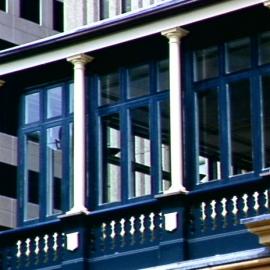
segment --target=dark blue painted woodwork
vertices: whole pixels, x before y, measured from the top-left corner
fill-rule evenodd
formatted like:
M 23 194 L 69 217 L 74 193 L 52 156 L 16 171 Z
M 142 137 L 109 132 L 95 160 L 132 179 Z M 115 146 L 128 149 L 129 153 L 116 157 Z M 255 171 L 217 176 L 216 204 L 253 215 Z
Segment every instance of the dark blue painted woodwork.
M 177 194 L 169 196 L 159 196 L 154 199 L 132 205 L 103 210 L 94 211 L 87 215 L 81 214 L 61 217 L 57 220 L 7 231 L 0 233 L 0 269 L 110 269 L 136 269 L 169 263 L 176 262 L 242 250 L 252 249 L 258 247 L 258 239 L 246 231 L 244 225 L 240 224 L 240 219 L 269 212 L 269 177 L 257 179 L 256 183 L 236 184 L 224 188 L 201 191 L 195 191 L 188 194 Z M 74 232 L 79 232 L 79 246 L 74 250 L 67 250 L 66 235 Z M 165 214 L 177 212 L 177 229 L 170 231 L 165 229 Z

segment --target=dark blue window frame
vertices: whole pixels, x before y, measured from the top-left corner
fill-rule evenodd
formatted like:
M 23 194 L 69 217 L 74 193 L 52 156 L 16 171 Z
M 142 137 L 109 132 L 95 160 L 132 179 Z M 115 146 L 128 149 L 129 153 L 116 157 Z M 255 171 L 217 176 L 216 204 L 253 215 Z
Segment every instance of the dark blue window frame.
M 192 120 L 186 123 L 186 140 L 187 146 L 186 150 L 187 178 L 194 180 L 187 183 L 190 189 L 202 189 L 227 184 L 232 184 L 244 181 L 252 181 L 261 178 L 261 173 L 269 171 L 269 164 L 267 165 L 265 150 L 267 143 L 264 138 L 264 117 L 263 80 L 270 75 L 269 57 L 264 63 L 260 62 L 260 39 L 264 34 L 269 35 L 269 31 L 265 30 L 261 30 L 256 33 L 252 33 L 244 35 L 239 34 L 225 40 L 208 42 L 210 44 L 199 46 L 196 44 L 195 48 L 191 50 L 186 46 L 185 56 L 186 70 L 191 76 L 185 80 L 186 92 L 185 96 L 186 106 L 185 112 L 186 118 Z M 220 152 L 220 177 L 211 179 L 205 183 L 200 183 L 199 164 L 199 107 L 199 96 L 210 91 L 210 89 L 217 89 L 218 119 L 218 124 Z M 231 127 L 234 121 L 231 117 L 232 106 L 230 98 L 232 86 L 244 81 L 248 82 L 250 87 L 250 122 L 251 136 L 250 140 L 251 148 L 252 169 L 245 173 L 233 173 L 231 168 L 232 160 L 232 142 Z M 228 70 L 228 51 L 227 47 L 230 42 L 246 39 L 250 41 L 250 65 L 245 68 L 230 72 Z M 211 76 L 196 80 L 195 63 L 195 53 L 201 50 L 213 47 L 216 45 L 218 61 L 217 68 L 220 72 Z M 233 90 L 237 91 L 237 88 Z
M 19 136 L 19 156 L 22 157 L 19 161 L 18 186 L 18 226 L 26 224 L 40 222 L 55 218 L 56 216 L 69 210 L 72 203 L 72 185 L 71 181 L 72 175 L 72 149 L 73 117 L 73 110 L 72 106 L 73 98 L 73 83 L 70 81 L 38 86 L 27 89 L 22 97 Z M 48 153 L 46 148 L 48 143 L 48 131 L 58 127 L 59 140 L 55 141 L 55 145 L 56 149 L 61 149 L 62 154 L 61 163 L 61 171 L 62 177 L 60 183 L 53 184 L 48 182 Z M 38 183 L 29 188 L 28 183 L 29 179 L 27 169 L 27 140 L 28 136 L 38 132 L 40 135 L 40 141 L 38 142 L 39 154 L 38 168 L 39 178 Z M 27 122 L 25 118 L 26 112 L 26 98 L 33 94 L 39 95 L 40 105 L 38 110 L 39 116 L 32 121 Z M 61 90 L 61 107 L 56 115 L 48 116 L 48 91 L 59 87 Z M 39 209 L 38 213 L 32 219 L 28 215 L 28 199 L 34 201 Z M 55 212 L 50 200 L 55 202 L 60 211 Z M 59 198 L 53 193 L 58 191 Z M 34 196 L 37 198 L 28 198 L 28 196 Z M 32 187 L 33 191 L 29 191 Z
M 133 203 L 153 198 L 154 195 L 160 193 L 162 188 L 160 180 L 164 174 L 161 170 L 161 152 L 160 145 L 162 140 L 160 132 L 161 124 L 160 113 L 163 102 L 167 104 L 168 108 L 169 91 L 168 87 L 160 92 L 158 88 L 158 64 L 160 60 L 154 61 L 144 62 L 139 65 L 120 67 L 104 73 L 116 72 L 119 76 L 120 88 L 120 93 L 119 100 L 110 104 L 100 104 L 99 94 L 99 78 L 103 73 L 92 76 L 91 88 L 94 89 L 90 98 L 92 102 L 90 108 L 93 109 L 89 112 L 90 116 L 92 129 L 89 130 L 89 136 L 96 142 L 90 146 L 90 152 L 93 151 L 95 160 L 89 158 L 90 168 L 96 167 L 92 171 L 94 174 L 90 172 L 90 177 L 96 179 L 95 185 L 90 189 L 97 191 L 95 195 L 91 195 L 95 198 L 94 208 L 112 207 L 125 204 Z M 149 114 L 149 140 L 151 151 L 151 171 L 150 175 L 151 179 L 151 192 L 140 196 L 132 196 L 131 182 L 133 177 L 132 172 L 132 149 L 133 145 L 130 140 L 131 134 L 131 113 L 135 110 L 143 108 L 147 107 Z M 104 146 L 104 131 L 102 125 L 102 119 L 109 116 L 118 114 L 120 119 L 119 128 L 121 131 L 121 158 L 114 162 L 120 162 L 121 178 L 119 200 L 110 202 L 104 201 L 103 195 L 103 186 L 102 186 L 104 175 L 103 175 L 106 170 L 103 160 Z M 129 69 L 147 65 L 149 68 L 149 88 L 150 92 L 144 95 L 132 97 L 128 98 L 128 92 L 127 81 Z M 142 171 L 147 166 L 139 166 Z M 170 178 L 169 173 L 165 176 Z

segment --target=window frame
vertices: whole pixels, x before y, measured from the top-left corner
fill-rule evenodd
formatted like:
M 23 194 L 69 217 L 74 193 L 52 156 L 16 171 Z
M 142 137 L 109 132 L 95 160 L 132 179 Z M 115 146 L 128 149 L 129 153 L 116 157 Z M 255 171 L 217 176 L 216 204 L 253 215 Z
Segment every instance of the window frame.
M 191 123 L 187 123 L 185 131 L 192 136 L 187 136 L 186 160 L 188 178 L 193 179 L 192 183 L 188 183 L 189 189 L 206 189 L 222 185 L 228 185 L 235 184 L 239 182 L 256 180 L 261 178 L 261 174 L 270 170 L 270 167 L 264 166 L 264 148 L 263 133 L 262 90 L 262 78 L 267 75 L 270 76 L 270 62 L 261 64 L 260 62 L 259 43 L 260 36 L 265 33 L 270 33 L 266 28 L 256 33 L 249 33 L 245 35 L 240 35 L 220 41 L 213 41 L 209 44 L 200 46 L 197 45 L 193 48 L 187 50 L 185 56 L 185 64 L 186 68 L 191 75 L 185 82 L 186 92 L 185 97 L 186 105 L 189 104 L 190 108 L 186 107 L 185 112 L 188 119 L 191 119 Z M 217 92 L 219 111 L 220 152 L 221 172 L 222 175 L 220 179 L 214 179 L 204 183 L 199 183 L 198 177 L 199 173 L 198 168 L 199 145 L 198 101 L 197 94 L 212 88 L 218 88 Z M 230 174 L 231 154 L 231 141 L 230 126 L 231 128 L 229 93 L 229 84 L 245 80 L 249 81 L 250 87 L 250 113 L 251 145 L 253 170 L 247 173 L 234 175 Z M 250 56 L 250 67 L 248 68 L 229 73 L 226 69 L 226 44 L 231 41 L 246 38 L 250 40 L 251 55 Z M 219 72 L 217 76 L 195 81 L 195 71 L 194 66 L 195 52 L 201 49 L 206 49 L 214 46 L 218 46 L 218 64 Z M 187 153 L 192 153 L 188 156 L 187 157 Z
M 90 106 L 93 108 L 92 112 L 94 116 L 92 125 L 96 127 L 97 131 L 92 134 L 97 146 L 94 150 L 94 154 L 97 158 L 94 166 L 96 189 L 94 208 L 99 209 L 130 204 L 150 199 L 155 195 L 161 192 L 161 185 L 160 181 L 161 175 L 160 168 L 161 160 L 161 149 L 159 149 L 161 137 L 158 131 L 160 127 L 160 104 L 164 101 L 168 101 L 169 97 L 169 89 L 161 91 L 158 88 L 158 65 L 163 59 L 153 61 L 146 61 L 138 64 L 122 66 L 108 71 L 108 74 L 113 73 L 117 70 L 119 75 L 120 89 L 120 97 L 118 101 L 112 104 L 99 105 L 100 103 L 98 91 L 99 85 L 99 74 L 97 73 L 92 76 L 92 88 L 94 89 L 91 100 L 92 102 Z M 147 105 L 149 112 L 149 121 L 151 156 L 151 194 L 148 194 L 136 197 L 130 196 L 131 190 L 129 184 L 132 177 L 131 164 L 131 155 L 132 147 L 129 141 L 131 134 L 131 125 L 129 115 L 131 110 L 142 108 Z M 119 113 L 121 134 L 121 177 L 122 181 L 121 186 L 121 200 L 113 202 L 104 202 L 101 193 L 97 191 L 102 189 L 102 184 L 103 178 L 101 173 L 105 170 L 102 161 L 102 146 L 100 142 L 102 141 L 101 118 L 115 113 Z M 139 67 L 145 65 L 149 66 L 149 86 L 150 93 L 139 97 L 129 98 L 128 93 L 127 81 L 129 68 Z
M 69 93 L 70 86 L 74 83 L 70 80 L 64 80 L 66 81 L 57 82 L 30 87 L 25 89 L 21 97 L 22 98 L 21 105 L 21 112 L 18 143 L 19 151 L 19 156 L 23 158 L 19 161 L 18 180 L 18 225 L 21 226 L 44 221 L 54 219 L 60 214 L 58 213 L 54 214 L 50 208 L 51 204 L 48 199 L 53 197 L 54 189 L 49 183 L 47 167 L 47 131 L 51 128 L 60 126 L 63 131 L 62 143 L 60 144 L 63 146 L 61 155 L 62 157 L 62 161 L 61 166 L 62 176 L 67 176 L 67 179 L 63 177 L 61 179 L 63 183 L 60 188 L 61 212 L 62 214 L 67 211 L 70 207 L 72 199 L 71 181 L 72 173 L 70 170 L 70 157 L 69 152 L 71 131 L 70 126 L 73 122 L 73 112 L 69 111 L 69 105 L 71 97 Z M 33 219 L 27 219 L 27 184 L 28 182 L 25 169 L 26 163 L 26 135 L 34 131 L 40 131 L 40 155 L 39 166 L 40 170 L 39 175 L 39 204 L 40 209 L 38 217 Z M 62 87 L 62 114 L 58 116 L 49 118 L 47 116 L 47 91 L 56 87 Z M 25 97 L 33 93 L 39 93 L 40 97 L 40 117 L 39 121 L 29 123 L 25 123 L 25 119 L 24 115 L 25 109 Z

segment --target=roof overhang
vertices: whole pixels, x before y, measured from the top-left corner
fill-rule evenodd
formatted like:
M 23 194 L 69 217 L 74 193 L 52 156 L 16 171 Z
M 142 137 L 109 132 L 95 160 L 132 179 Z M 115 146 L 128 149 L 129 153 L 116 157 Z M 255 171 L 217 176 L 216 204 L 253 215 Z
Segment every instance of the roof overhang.
M 202 5 L 202 1 L 188 0 L 190 1 L 169 1 L 161 5 L 156 6 L 150 9 L 124 14 L 120 16 L 95 23 L 89 26 L 79 28 L 75 31 L 60 34 L 33 42 L 2 51 L 0 53 L 0 75 L 4 75 L 29 68 L 45 64 L 64 59 L 77 54 L 86 53 L 90 54 L 94 51 L 133 40 L 158 33 L 176 27 L 180 27 L 234 11 L 260 4 L 264 4 L 265 0 L 235 0 L 213 1 L 207 1 L 207 5 Z

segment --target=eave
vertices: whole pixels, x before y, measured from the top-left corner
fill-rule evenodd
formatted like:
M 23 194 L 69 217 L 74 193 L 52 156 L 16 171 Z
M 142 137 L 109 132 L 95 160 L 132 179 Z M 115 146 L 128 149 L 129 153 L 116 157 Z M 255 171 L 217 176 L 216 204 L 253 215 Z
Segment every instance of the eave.
M 207 19 L 234 11 L 264 3 L 266 0 L 239 0 L 215 1 L 207 0 L 203 1 L 193 0 L 178 0 L 166 2 L 148 9 L 138 11 L 124 14 L 119 16 L 76 29 L 76 30 L 60 34 L 9 49 L 0 52 L 0 75 L 3 75 L 67 58 L 77 54 L 86 53 L 90 53 L 111 46 L 159 33 L 168 29 L 180 26 L 183 27 L 189 24 Z

